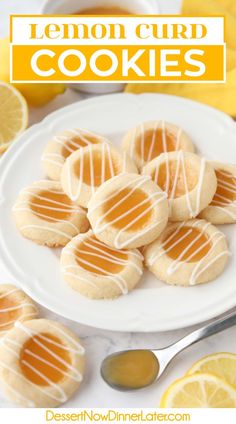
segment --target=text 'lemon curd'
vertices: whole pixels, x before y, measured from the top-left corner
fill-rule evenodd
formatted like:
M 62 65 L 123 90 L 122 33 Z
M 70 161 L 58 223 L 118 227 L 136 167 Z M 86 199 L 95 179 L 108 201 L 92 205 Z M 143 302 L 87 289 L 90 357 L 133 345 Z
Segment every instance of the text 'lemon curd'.
M 80 22 L 76 23 L 52 23 L 48 24 L 43 27 L 34 23 L 29 25 L 30 35 L 30 40 L 42 40 L 46 39 L 53 40 L 59 39 L 64 40 L 69 39 L 74 40 L 76 39 L 81 40 L 96 39 L 94 40 L 109 39 L 109 40 L 116 39 L 127 39 L 127 28 L 124 24 L 118 23 L 104 22 L 104 16 L 103 21 L 92 24 Z M 165 24 L 145 23 L 137 24 L 134 29 L 134 36 L 142 40 L 154 39 L 159 40 L 199 40 L 204 39 L 207 35 L 207 29 L 205 25 L 201 24 L 191 24 L 187 25 L 181 24 Z

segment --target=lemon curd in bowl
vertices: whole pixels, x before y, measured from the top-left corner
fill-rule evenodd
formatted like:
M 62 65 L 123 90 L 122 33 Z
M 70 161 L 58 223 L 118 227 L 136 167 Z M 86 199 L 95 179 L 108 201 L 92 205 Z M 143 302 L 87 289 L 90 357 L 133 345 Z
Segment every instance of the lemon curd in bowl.
M 132 13 L 124 8 L 123 7 L 108 5 L 103 5 L 105 6 L 100 6 L 90 7 L 83 9 L 73 13 L 73 14 L 78 15 L 115 15 L 119 16 L 126 15 L 132 15 Z

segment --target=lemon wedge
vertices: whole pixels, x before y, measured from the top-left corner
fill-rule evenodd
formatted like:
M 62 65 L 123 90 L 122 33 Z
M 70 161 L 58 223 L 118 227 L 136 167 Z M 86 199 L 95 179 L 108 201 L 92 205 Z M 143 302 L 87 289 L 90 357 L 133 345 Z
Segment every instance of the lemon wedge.
M 26 101 L 19 91 L 11 85 L 0 81 L 0 155 L 4 152 L 15 138 L 26 129 L 28 122 L 28 107 Z
M 161 400 L 160 407 L 165 408 L 236 408 L 236 391 L 234 387 L 217 377 L 213 375 L 205 373 L 196 373 L 198 374 L 188 375 L 178 380 L 171 384 L 164 394 Z
M 191 375 L 197 373 L 209 373 L 214 375 L 220 378 L 226 382 L 232 385 L 236 390 L 236 354 L 223 352 L 224 353 L 217 353 L 209 355 L 204 357 L 198 361 L 188 370 L 187 375 Z

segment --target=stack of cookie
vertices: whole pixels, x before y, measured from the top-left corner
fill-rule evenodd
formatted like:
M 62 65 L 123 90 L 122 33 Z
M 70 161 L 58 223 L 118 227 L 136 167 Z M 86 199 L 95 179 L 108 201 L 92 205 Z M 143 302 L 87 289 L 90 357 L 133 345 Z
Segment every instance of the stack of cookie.
M 135 288 L 142 276 L 144 265 L 162 281 L 169 284 L 187 286 L 204 283 L 214 279 L 224 270 L 229 257 L 229 252 L 224 234 L 211 224 L 236 223 L 235 203 L 236 199 L 236 166 L 206 161 L 195 153 L 195 148 L 190 138 L 181 128 L 163 121 L 142 123 L 126 134 L 119 150 L 113 147 L 110 141 L 104 137 L 83 129 L 70 130 L 55 136 L 48 144 L 42 158 L 45 174 L 51 179 L 37 182 L 20 193 L 13 210 L 16 223 L 21 233 L 26 237 L 38 243 L 52 247 L 63 246 L 61 257 L 61 270 L 65 281 L 75 290 L 85 296 L 95 299 L 111 299 L 126 294 Z
M 56 407 L 71 397 L 78 388 L 83 378 L 84 370 L 84 350 L 77 336 L 64 326 L 57 322 L 45 319 L 38 319 L 38 310 L 33 301 L 19 288 L 9 285 L 0 285 L 0 386 L 7 398 L 19 405 L 25 407 Z

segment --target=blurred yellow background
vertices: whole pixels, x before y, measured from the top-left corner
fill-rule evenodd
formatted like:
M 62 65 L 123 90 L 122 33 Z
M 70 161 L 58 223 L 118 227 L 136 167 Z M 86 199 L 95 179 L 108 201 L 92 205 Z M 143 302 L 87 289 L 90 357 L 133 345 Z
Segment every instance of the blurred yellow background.
M 179 84 L 158 84 L 154 83 L 148 84 L 128 84 L 126 88 L 126 92 L 139 94 L 145 92 L 150 92 L 177 95 L 198 101 L 219 109 L 236 118 L 236 0 L 182 0 L 182 15 L 195 16 L 220 15 L 226 16 L 226 30 L 227 52 L 227 80 L 225 84 L 193 84 L 189 83 Z

